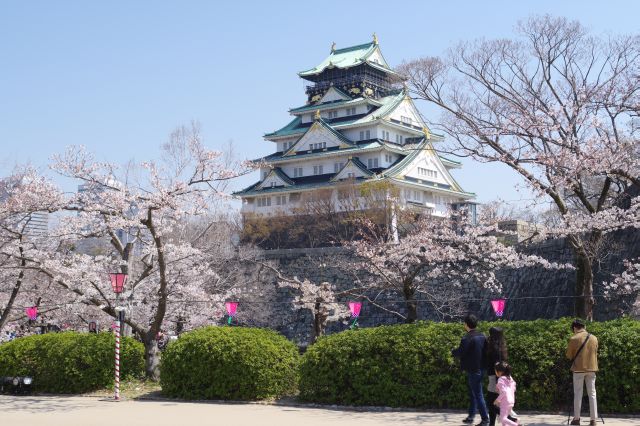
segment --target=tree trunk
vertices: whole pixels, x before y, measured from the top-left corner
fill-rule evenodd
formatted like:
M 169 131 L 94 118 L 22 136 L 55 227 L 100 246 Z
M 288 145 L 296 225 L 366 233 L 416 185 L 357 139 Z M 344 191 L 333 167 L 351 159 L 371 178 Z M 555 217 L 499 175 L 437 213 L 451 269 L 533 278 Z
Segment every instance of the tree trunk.
M 145 369 L 146 377 L 154 381 L 158 381 L 160 378 L 160 358 L 161 354 L 157 344 L 156 336 L 151 330 L 145 334 L 144 342 L 145 354 L 144 352 L 145 364 Z
M 593 320 L 593 307 L 595 303 L 593 296 L 593 263 L 591 258 L 582 250 L 576 250 L 576 285 L 575 290 L 576 296 L 574 308 L 575 315 L 581 318 L 589 321 Z
M 312 337 L 312 343 L 315 343 L 319 337 L 323 336 L 325 332 L 328 315 L 327 309 L 322 306 L 322 303 L 318 302 L 315 304 L 314 315 L 314 333 Z
M 22 285 L 24 277 L 24 270 L 25 269 L 21 269 L 6 306 L 4 310 L 0 314 L 0 332 L 8 320 L 11 311 Z M 24 268 L 26 265 L 26 260 L 23 256 L 23 248 L 19 246 L 19 250 L 21 255 L 21 267 Z
M 403 286 L 403 295 L 404 295 L 407 312 L 407 315 L 405 319 L 405 323 L 413 323 L 418 319 L 417 312 L 417 302 L 414 297 L 415 295 L 415 290 L 411 284 L 412 283 L 405 282 Z

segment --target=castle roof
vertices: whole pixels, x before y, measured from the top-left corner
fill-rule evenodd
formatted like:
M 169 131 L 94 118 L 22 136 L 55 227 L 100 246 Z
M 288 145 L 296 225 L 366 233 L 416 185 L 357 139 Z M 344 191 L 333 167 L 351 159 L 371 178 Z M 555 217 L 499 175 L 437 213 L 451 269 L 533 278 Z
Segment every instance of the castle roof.
M 310 77 L 321 74 L 327 68 L 334 68 L 345 69 L 364 64 L 367 64 L 386 73 L 398 75 L 391 69 L 382 56 L 376 39 L 374 37 L 374 41 L 362 44 L 339 49 L 332 49 L 331 53 L 318 65 L 310 69 L 297 73 L 302 78 Z M 369 59 L 375 55 L 377 62 Z

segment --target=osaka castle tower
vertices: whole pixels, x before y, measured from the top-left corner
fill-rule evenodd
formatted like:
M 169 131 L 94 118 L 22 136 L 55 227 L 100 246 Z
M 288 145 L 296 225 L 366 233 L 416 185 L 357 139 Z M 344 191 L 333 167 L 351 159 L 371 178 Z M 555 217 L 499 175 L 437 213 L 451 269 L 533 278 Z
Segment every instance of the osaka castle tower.
M 337 205 L 346 196 L 339 191 L 349 182 L 356 187 L 369 182 L 387 182 L 395 188 L 397 208 L 415 208 L 421 213 L 443 216 L 449 211 L 467 205 L 475 211 L 474 194 L 464 191 L 451 175 L 451 170 L 462 166 L 459 162 L 440 157 L 434 149 L 434 145 L 442 141 L 443 137 L 430 132 L 403 84 L 404 78 L 391 69 L 383 56 L 376 35 L 370 43 L 337 49 L 334 43 L 328 56 L 315 67 L 298 73 L 301 78 L 309 82 L 306 89 L 307 104 L 288 110 L 293 119 L 281 129 L 264 135 L 264 139 L 274 144 L 275 153 L 260 159 L 260 181 L 235 194 L 242 198 L 242 215 L 248 217 L 291 215 L 300 212 L 301 204 L 313 199 L 319 192 L 334 199 Z

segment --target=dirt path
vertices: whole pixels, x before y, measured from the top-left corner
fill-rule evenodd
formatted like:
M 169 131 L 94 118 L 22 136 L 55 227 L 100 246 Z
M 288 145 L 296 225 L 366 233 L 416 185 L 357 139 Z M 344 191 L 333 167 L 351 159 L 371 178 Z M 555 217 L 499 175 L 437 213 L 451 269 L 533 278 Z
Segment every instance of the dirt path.
M 158 401 L 124 401 L 117 403 L 93 397 L 24 397 L 0 396 L 0 426 L 34 425 L 41 426 L 135 426 L 139 425 L 162 426 L 216 425 L 231 426 L 369 426 L 395 425 L 410 426 L 417 425 L 460 426 L 465 414 L 454 413 L 379 411 L 347 411 L 336 409 L 322 409 L 254 404 L 189 403 Z M 566 417 L 555 415 L 523 415 L 522 421 L 529 426 L 558 425 L 566 424 Z M 640 419 L 621 419 L 605 418 L 606 426 L 640 426 Z

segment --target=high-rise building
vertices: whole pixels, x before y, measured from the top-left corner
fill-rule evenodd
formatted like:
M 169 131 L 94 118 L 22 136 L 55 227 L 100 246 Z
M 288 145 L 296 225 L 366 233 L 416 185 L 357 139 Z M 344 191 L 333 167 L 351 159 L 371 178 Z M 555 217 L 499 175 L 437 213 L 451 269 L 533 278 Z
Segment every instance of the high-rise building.
M 26 236 L 39 236 L 46 235 L 48 231 L 49 212 L 45 211 L 35 211 L 27 213 L 13 216 L 11 221 L 14 223 L 15 230 Z M 6 201 L 10 196 L 10 192 L 24 185 L 26 177 L 22 176 L 13 176 L 6 178 L 0 179 L 0 201 Z
M 394 71 L 383 57 L 375 34 L 372 42 L 339 49 L 333 45 L 330 54 L 318 65 L 297 75 L 310 83 L 306 86 L 307 104 L 288 110 L 294 118 L 287 125 L 263 137 L 275 146 L 275 153 L 261 159 L 260 181 L 237 193 L 243 199 L 242 212 L 245 216 L 271 216 L 281 214 L 296 214 L 301 203 L 315 192 L 333 190 L 331 197 L 343 198 L 338 189 L 346 182 L 352 182 L 355 186 L 369 182 L 387 182 L 397 189 L 399 208 L 413 207 L 427 214 L 443 216 L 453 207 L 468 204 L 472 206 L 475 194 L 464 191 L 451 175 L 451 169 L 461 168 L 461 163 L 438 155 L 433 145 L 443 141 L 443 136 L 432 133 L 424 121 L 404 85 L 405 78 Z

